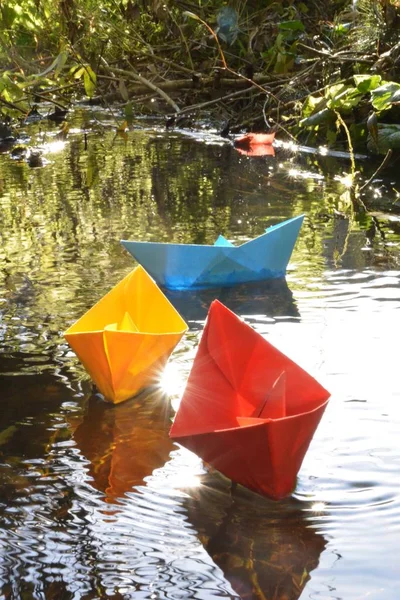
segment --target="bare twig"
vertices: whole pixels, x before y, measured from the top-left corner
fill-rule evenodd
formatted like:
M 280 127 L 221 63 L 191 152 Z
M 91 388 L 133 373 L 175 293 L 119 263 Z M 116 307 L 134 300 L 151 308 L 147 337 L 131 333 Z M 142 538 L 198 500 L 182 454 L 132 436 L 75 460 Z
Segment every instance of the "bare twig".
M 353 181 L 354 182 L 355 175 L 356 171 L 354 153 L 351 137 L 349 130 L 347 126 L 339 112 L 335 110 L 335 113 L 338 121 L 345 131 L 347 138 L 350 156 L 351 166 L 351 173 Z M 367 213 L 367 208 L 364 203 L 359 196 L 356 189 L 355 191 L 353 187 L 353 192 L 351 195 L 351 199 L 353 203 L 353 210 L 357 204 L 357 208 L 361 207 Z
M 6 106 L 7 106 L 10 108 L 12 108 L 24 114 L 24 115 L 26 114 L 26 110 L 23 109 L 17 105 L 11 102 L 7 101 L 3 98 L 0 97 L 0 102 Z
M 175 69 L 175 70 L 190 74 L 191 75 L 195 72 L 194 69 L 190 69 L 171 60 L 164 57 L 163 57 L 153 54 L 150 55 L 145 53 L 141 53 L 142 56 L 148 60 L 151 58 L 152 60 L 164 63 Z
M 310 53 L 330 61 L 349 62 L 364 64 L 374 64 L 374 60 L 366 58 L 364 54 L 362 57 L 356 55 L 350 56 L 345 56 L 347 55 L 337 53 L 333 54 L 329 52 L 316 49 L 309 46 L 299 41 L 296 47 L 304 49 Z
M 386 154 L 382 162 L 373 174 L 359 189 L 359 193 L 361 193 L 372 181 L 386 166 L 388 163 L 391 157 L 393 152 L 392 149 L 389 149 Z
M 130 71 L 119 69 L 115 67 L 111 68 L 103 58 L 102 60 L 102 64 L 108 72 L 113 73 L 124 75 L 129 77 L 132 79 L 141 83 L 146 87 L 157 93 L 160 96 L 171 106 L 174 108 L 175 112 L 179 112 L 180 111 L 179 107 L 166 92 L 156 85 L 141 75 L 135 72 L 134 70 Z M 129 63 L 132 69 L 134 67 Z
M 212 100 L 196 104 L 186 107 L 180 111 L 180 114 L 183 114 L 187 112 L 191 112 L 197 110 L 222 102 L 229 100 L 233 98 L 236 98 L 249 93 L 254 93 L 254 88 L 248 88 L 243 90 L 239 90 Z M 260 92 L 257 93 L 260 94 Z

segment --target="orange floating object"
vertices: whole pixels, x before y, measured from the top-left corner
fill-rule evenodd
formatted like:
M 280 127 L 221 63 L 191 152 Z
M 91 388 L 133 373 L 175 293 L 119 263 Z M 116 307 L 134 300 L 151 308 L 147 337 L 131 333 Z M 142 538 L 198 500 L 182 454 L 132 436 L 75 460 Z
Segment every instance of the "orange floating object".
M 187 329 L 187 325 L 154 281 L 142 267 L 138 266 L 65 332 L 64 336 L 90 375 L 99 390 L 108 401 L 115 403 L 121 402 L 135 395 L 142 389 L 156 382 L 171 353 Z
M 195 453 L 233 481 L 274 499 L 283 498 L 292 492 L 296 483 L 296 477 L 314 433 L 325 409 L 330 395 L 316 380 L 271 344 L 217 300 L 211 304 L 207 321 L 180 405 L 170 432 L 171 437 Z
M 270 145 L 254 144 L 256 145 L 251 145 L 246 148 L 243 148 L 237 145 L 236 150 L 241 154 L 247 156 L 275 156 L 275 151 L 274 146 Z
M 250 133 L 234 140 L 234 145 L 238 152 L 247 156 L 264 156 L 266 155 L 275 156 L 275 151 L 272 145 L 275 138 L 275 133 Z

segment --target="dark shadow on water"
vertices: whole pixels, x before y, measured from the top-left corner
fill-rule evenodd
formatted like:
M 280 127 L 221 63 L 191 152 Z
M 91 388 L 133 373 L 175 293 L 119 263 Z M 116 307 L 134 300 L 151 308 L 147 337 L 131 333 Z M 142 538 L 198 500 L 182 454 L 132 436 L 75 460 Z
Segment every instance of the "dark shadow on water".
M 143 484 L 145 480 L 153 471 L 166 463 L 174 446 L 168 435 L 170 424 L 171 411 L 169 399 L 158 390 L 147 390 L 131 400 L 113 406 L 94 396 L 89 397 L 83 421 L 76 427 L 73 437 L 82 454 L 90 461 L 89 475 L 93 478 L 94 487 L 105 493 L 107 502 L 115 502 L 135 486 Z M 73 429 L 75 424 L 71 423 Z
M 10 427 L 14 427 L 16 431 L 24 431 L 23 435 L 15 436 L 15 446 L 13 450 L 16 454 L 27 456 L 36 453 L 39 444 L 47 444 L 49 435 L 46 429 L 52 422 L 54 413 L 58 412 L 62 404 L 72 399 L 72 391 L 64 383 L 60 373 L 56 376 L 54 372 L 55 366 L 48 356 L 31 353 L 12 352 L 14 353 L 0 353 L 0 398 L 1 402 L 0 421 L 0 432 Z
M 230 481 L 215 471 L 207 474 L 199 488 L 189 489 L 186 504 L 189 521 L 196 529 L 205 548 L 213 560 L 221 569 L 233 588 L 243 600 L 259 600 L 274 599 L 297 600 L 311 577 L 311 572 L 318 567 L 320 557 L 327 543 L 324 537 L 311 528 L 305 517 L 304 504 L 292 498 L 279 502 L 275 502 L 253 493 L 240 485 L 233 491 Z
M 201 329 L 212 301 L 218 299 L 237 315 L 264 315 L 271 318 L 279 317 L 298 318 L 300 315 L 292 294 L 285 279 L 271 279 L 264 282 L 250 283 L 224 288 L 212 288 L 201 290 L 187 290 L 183 291 L 171 290 L 163 290 L 167 297 L 189 324 L 191 329 Z

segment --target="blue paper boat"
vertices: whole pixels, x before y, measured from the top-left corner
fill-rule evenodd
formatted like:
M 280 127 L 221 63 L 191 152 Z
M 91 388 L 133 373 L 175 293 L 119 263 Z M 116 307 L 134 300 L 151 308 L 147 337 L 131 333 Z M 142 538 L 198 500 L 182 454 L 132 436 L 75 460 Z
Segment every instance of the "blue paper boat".
M 214 245 L 177 244 L 171 243 L 142 242 L 121 240 L 122 244 L 156 281 L 162 287 L 178 290 L 232 285 L 254 281 L 260 281 L 285 277 L 286 269 L 303 221 L 304 214 L 267 228 L 265 233 L 237 247 L 220 235 Z

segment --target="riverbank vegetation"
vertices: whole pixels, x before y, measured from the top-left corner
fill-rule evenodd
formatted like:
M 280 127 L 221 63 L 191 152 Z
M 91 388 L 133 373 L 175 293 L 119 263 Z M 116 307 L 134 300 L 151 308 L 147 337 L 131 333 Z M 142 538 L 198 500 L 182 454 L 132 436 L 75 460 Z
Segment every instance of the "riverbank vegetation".
M 275 1 L 233 0 L 228 4 L 222 1 L 122 0 L 10 0 L 0 6 L 0 62 L 3 68 L 0 80 L 0 108 L 3 122 L 0 137 L 7 137 L 12 127 L 37 114 L 60 120 L 78 102 L 98 103 L 114 109 L 126 119 L 139 114 L 163 115 L 167 127 L 207 120 L 219 124 L 224 132 L 277 130 L 284 137 L 293 137 L 304 143 L 368 149 L 370 153 L 381 154 L 400 147 L 399 104 L 400 45 L 398 38 L 400 23 L 400 3 L 396 0 Z

